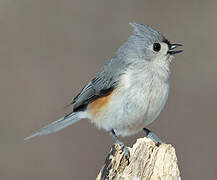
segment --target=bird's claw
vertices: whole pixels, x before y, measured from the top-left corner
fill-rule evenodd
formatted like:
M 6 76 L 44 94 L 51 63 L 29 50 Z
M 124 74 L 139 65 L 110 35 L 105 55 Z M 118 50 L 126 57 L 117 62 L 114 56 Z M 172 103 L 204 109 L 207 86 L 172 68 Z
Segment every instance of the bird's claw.
M 146 131 L 147 136 L 145 136 L 149 138 L 156 144 L 154 145 L 159 146 L 164 143 L 156 134 L 149 130 L 145 128 L 144 129 L 145 133 Z
M 120 145 L 123 152 L 127 160 L 129 160 L 130 156 L 130 152 L 128 147 L 124 145 L 124 143 L 120 141 L 118 141 L 114 143 Z

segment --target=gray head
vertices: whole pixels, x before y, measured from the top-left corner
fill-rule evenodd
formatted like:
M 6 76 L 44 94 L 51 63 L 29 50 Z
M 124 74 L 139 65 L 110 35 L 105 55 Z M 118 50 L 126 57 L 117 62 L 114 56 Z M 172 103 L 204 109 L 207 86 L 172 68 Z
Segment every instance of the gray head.
M 151 62 L 164 62 L 169 63 L 171 60 L 174 54 L 182 52 L 182 50 L 179 50 L 175 51 L 174 49 L 178 47 L 183 45 L 179 44 L 171 44 L 170 41 L 165 38 L 161 33 L 147 25 L 140 24 L 134 23 L 128 23 L 133 27 L 134 31 L 133 35 L 130 36 L 126 45 L 124 48 L 125 50 L 128 49 L 128 56 L 139 56 L 139 59 L 144 60 Z

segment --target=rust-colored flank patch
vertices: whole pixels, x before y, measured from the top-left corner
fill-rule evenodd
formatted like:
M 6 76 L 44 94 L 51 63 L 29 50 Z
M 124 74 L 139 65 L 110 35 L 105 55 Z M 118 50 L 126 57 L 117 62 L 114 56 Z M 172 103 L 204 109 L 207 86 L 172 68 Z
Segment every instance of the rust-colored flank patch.
M 103 111 L 103 109 L 105 109 L 108 104 L 109 101 L 114 93 L 114 89 L 111 93 L 109 93 L 105 96 L 98 98 L 91 103 L 88 108 L 89 113 L 94 117 L 95 117 Z

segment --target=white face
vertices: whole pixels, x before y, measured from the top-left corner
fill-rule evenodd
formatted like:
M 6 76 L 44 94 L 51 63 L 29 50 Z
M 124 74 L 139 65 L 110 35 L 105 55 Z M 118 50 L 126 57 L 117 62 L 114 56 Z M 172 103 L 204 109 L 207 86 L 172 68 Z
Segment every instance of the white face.
M 171 61 L 173 58 L 173 56 L 168 53 L 169 49 L 168 44 L 164 42 L 158 42 L 154 43 L 148 47 L 149 51 L 149 55 L 151 56 L 151 61 L 159 61 L 157 62 L 162 61 L 171 62 Z

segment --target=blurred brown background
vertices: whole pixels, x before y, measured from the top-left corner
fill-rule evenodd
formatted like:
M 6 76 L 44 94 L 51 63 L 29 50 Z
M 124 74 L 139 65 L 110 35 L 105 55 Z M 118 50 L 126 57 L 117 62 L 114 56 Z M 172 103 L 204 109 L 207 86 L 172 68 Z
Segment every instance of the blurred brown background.
M 99 70 L 102 65 L 110 58 L 121 44 L 126 41 L 132 30 L 128 23 L 132 21 L 151 25 L 163 33 L 172 41 L 184 44 L 184 53 L 177 56 L 172 66 L 171 91 L 166 107 L 154 123 L 149 128 L 156 132 L 163 140 L 174 145 L 176 149 L 182 177 L 184 179 L 205 179 L 210 180 L 217 179 L 216 170 L 217 152 L 217 99 L 216 95 L 217 89 L 217 55 L 216 51 L 217 35 L 217 1 L 173 1 L 169 0 L 159 1 L 105 0 L 34 0 L 0 0 L 0 113 L 1 117 L 0 132 L 0 180 L 7 180 L 47 180 L 94 179 L 104 161 L 113 141 L 111 137 L 105 132 L 97 129 L 85 120 L 58 133 L 24 142 L 23 138 L 44 125 L 71 111 L 63 108 L 79 91 L 83 85 L 89 81 Z M 132 145 L 138 137 L 142 137 L 145 133 L 141 133 L 136 136 L 123 139 L 127 145 Z

